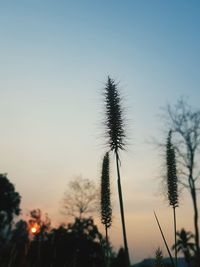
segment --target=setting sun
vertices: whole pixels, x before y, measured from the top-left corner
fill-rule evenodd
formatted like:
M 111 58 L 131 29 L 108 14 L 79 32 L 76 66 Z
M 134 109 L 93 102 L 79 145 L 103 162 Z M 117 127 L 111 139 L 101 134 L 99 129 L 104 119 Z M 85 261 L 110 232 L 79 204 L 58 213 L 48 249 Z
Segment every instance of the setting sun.
M 32 227 L 31 230 L 31 231 L 33 234 L 37 232 L 37 231 L 36 227 Z

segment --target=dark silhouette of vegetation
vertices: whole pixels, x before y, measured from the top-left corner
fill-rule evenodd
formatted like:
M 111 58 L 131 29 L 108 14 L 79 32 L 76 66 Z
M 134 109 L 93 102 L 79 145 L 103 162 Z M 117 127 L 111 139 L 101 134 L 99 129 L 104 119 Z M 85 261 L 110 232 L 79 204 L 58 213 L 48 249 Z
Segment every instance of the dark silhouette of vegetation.
M 97 226 L 94 223 L 93 219 L 91 218 L 75 218 L 74 222 L 65 227 L 64 225 L 57 228 L 49 229 L 48 227 L 40 228 L 40 230 L 31 235 L 31 227 L 24 221 L 19 221 L 15 226 L 12 232 L 12 237 L 6 245 L 0 260 L 0 266 L 5 267 L 9 266 L 12 267 L 34 267 L 69 266 L 73 266 L 80 267 L 84 266 L 93 267 L 105 267 L 104 252 L 105 240 L 98 230 Z M 45 225 L 44 222 L 39 225 Z
M 76 267 L 87 266 L 91 267 L 95 266 L 104 267 L 104 257 L 102 249 L 100 243 L 101 234 L 99 232 L 97 227 L 94 223 L 92 218 L 75 218 L 75 222 L 70 224 L 66 227 L 62 226 L 50 230 L 45 232 L 45 238 L 42 238 L 38 231 L 35 237 L 31 242 L 29 247 L 29 251 L 27 259 L 29 266 L 45 267 L 56 266 L 78 266 Z
M 194 259 L 195 248 L 195 244 L 190 240 L 194 239 L 194 235 L 190 232 L 185 231 L 185 229 L 181 229 L 181 231 L 179 232 L 177 232 L 177 236 L 178 240 L 177 240 L 176 244 L 173 245 L 172 249 L 177 249 L 178 252 L 182 252 L 188 265 L 188 267 L 191 267 L 192 259 L 193 257 Z
M 163 254 L 161 249 L 159 248 L 161 247 L 158 247 L 155 252 L 155 260 L 154 267 L 164 267 L 163 258 Z
M 113 260 L 111 264 L 111 267 L 119 267 L 126 266 L 127 259 L 126 258 L 126 254 L 124 248 L 120 248 L 117 254 L 117 255 Z
M 8 179 L 6 175 L 7 174 L 0 174 L 0 206 L 1 222 L 1 224 L 4 220 L 6 224 L 10 224 L 12 221 L 14 216 L 20 214 L 20 204 L 21 198 L 18 192 L 15 191 L 15 187 L 14 186 Z
M 169 131 L 166 147 L 166 155 L 167 175 L 167 181 L 168 195 L 169 205 L 171 205 L 173 209 L 174 229 L 174 235 L 175 245 L 176 243 L 176 209 L 178 206 L 178 192 L 177 177 L 176 164 L 176 160 L 174 148 L 171 141 L 171 131 Z M 175 257 L 176 267 L 177 265 L 177 254 L 176 245 L 175 247 Z
M 44 235 L 48 232 L 50 231 L 51 226 L 51 222 L 50 218 L 49 218 L 47 213 L 44 214 L 44 216 L 42 216 L 42 211 L 39 209 L 35 209 L 30 211 L 30 216 L 31 218 L 29 220 L 29 228 L 33 230 L 34 229 L 35 229 L 34 232 L 33 231 L 35 237 L 39 237 L 40 235 L 40 238 L 44 238 L 43 234 Z
M 11 229 L 12 223 L 14 216 L 19 215 L 20 213 L 20 204 L 21 198 L 18 192 L 15 191 L 15 187 L 14 186 L 9 180 L 6 175 L 7 174 L 0 174 L 0 257 L 4 250 L 4 247 L 6 243 L 9 239 L 11 233 Z
M 102 168 L 101 181 L 101 221 L 103 225 L 104 223 L 106 235 L 106 245 L 107 243 L 106 256 L 107 266 L 109 266 L 109 251 L 108 232 L 108 228 L 111 226 L 112 222 L 112 211 L 110 195 L 110 180 L 109 161 L 109 153 L 107 152 L 104 157 L 103 160 Z
M 12 266 L 22 266 L 25 264 L 25 260 L 27 256 L 29 243 L 29 237 L 28 224 L 26 221 L 22 220 L 21 220 L 16 223 L 14 228 L 12 231 L 12 233 L 11 238 L 9 243 L 11 247 L 10 248 L 10 257 L 9 255 L 10 260 L 9 264 Z
M 125 149 L 125 140 L 126 138 L 124 121 L 123 112 L 121 105 L 121 98 L 118 90 L 117 85 L 114 80 L 109 77 L 108 78 L 104 91 L 105 101 L 105 116 L 106 136 L 108 145 L 111 151 L 113 151 L 115 155 L 117 171 L 117 177 L 118 191 L 120 207 L 121 218 L 124 243 L 124 247 L 126 256 L 126 266 L 128 267 L 130 266 L 130 262 L 126 232 L 123 200 L 121 184 L 120 167 L 120 162 L 119 151 Z
M 78 176 L 69 182 L 69 186 L 64 195 L 63 205 L 64 207 L 64 212 L 66 212 L 66 214 L 75 218 L 78 217 L 80 218 L 84 216 L 88 216 L 88 214 L 94 212 L 96 209 L 97 200 L 98 196 L 97 190 L 95 185 L 91 180 Z
M 35 209 L 30 211 L 30 218 L 28 224 L 29 222 L 29 228 L 32 233 L 34 237 L 30 245 L 30 247 L 29 252 L 31 251 L 35 251 L 35 256 L 34 254 L 33 261 L 35 262 L 36 266 L 43 266 L 42 263 L 42 251 L 44 242 L 47 238 L 49 232 L 51 228 L 51 222 L 48 216 L 48 214 L 45 214 L 43 219 L 42 212 L 40 209 Z M 31 254 L 29 253 L 30 256 Z
M 197 261 L 198 267 L 200 264 L 200 258 L 199 235 L 199 231 L 198 220 L 199 216 L 198 212 L 197 191 L 198 190 L 197 183 L 199 180 L 199 174 L 196 162 L 198 154 L 200 150 L 200 110 L 195 110 L 190 107 L 183 99 L 180 99 L 174 108 L 169 105 L 167 108 L 167 115 L 169 126 L 174 136 L 174 146 L 177 153 L 177 159 L 179 171 L 181 177 L 179 180 L 180 183 L 189 190 L 191 197 L 193 205 L 194 213 L 194 223 L 195 243 L 196 249 Z
M 5 241 L 1 247 L 0 254 L 0 267 L 43 267 L 72 266 L 81 267 L 85 266 L 90 267 L 106 267 L 105 260 L 105 251 L 106 249 L 110 251 L 110 266 L 114 267 L 119 266 L 120 257 L 115 255 L 112 251 L 111 245 L 106 240 L 99 231 L 91 216 L 87 218 L 80 216 L 74 218 L 74 221 L 66 226 L 62 225 L 57 228 L 51 228 L 51 222 L 47 214 L 43 215 L 41 209 L 35 209 L 30 211 L 30 218 L 28 221 L 20 220 L 13 224 L 13 221 L 6 243 Z M 2 186 L 1 191 L 6 197 L 4 200 L 4 206 L 1 203 L 2 207 L 9 207 L 12 202 L 8 196 L 16 196 L 16 199 L 20 200 L 19 194 L 14 191 L 14 186 Z M 15 209 L 11 204 L 12 209 L 2 208 L 2 210 L 6 211 L 6 218 L 13 218 L 15 214 L 19 214 L 20 210 L 19 205 L 15 205 Z M 4 175 L 2 179 L 6 185 L 10 185 L 10 183 Z M 7 215 L 10 211 L 12 214 Z M 1 195 L 1 199 L 3 199 L 3 195 Z

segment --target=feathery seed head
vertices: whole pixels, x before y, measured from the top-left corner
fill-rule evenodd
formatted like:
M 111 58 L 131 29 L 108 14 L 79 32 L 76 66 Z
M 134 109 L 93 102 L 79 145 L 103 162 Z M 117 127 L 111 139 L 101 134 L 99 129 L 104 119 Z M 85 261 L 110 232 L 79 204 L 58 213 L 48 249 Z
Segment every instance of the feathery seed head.
M 121 106 L 121 98 L 118 91 L 117 86 L 114 80 L 109 77 L 106 84 L 104 93 L 105 97 L 106 118 L 105 122 L 106 128 L 106 136 L 108 139 L 108 143 L 110 147 L 111 150 L 117 152 L 119 149 L 124 150 L 125 146 L 125 140 L 124 140 L 126 136 L 124 128 L 124 121 L 123 114 Z
M 111 226 L 112 220 L 112 212 L 110 196 L 110 186 L 109 167 L 109 153 L 107 152 L 104 157 L 103 160 L 102 168 L 101 183 L 101 220 L 102 224 L 104 224 L 106 228 L 109 228 Z
M 172 143 L 171 140 L 172 133 L 171 130 L 170 130 L 168 135 L 166 147 L 166 155 L 167 173 L 167 178 L 168 194 L 169 204 L 175 208 L 178 206 L 178 185 L 176 167 L 176 162 L 175 151 Z

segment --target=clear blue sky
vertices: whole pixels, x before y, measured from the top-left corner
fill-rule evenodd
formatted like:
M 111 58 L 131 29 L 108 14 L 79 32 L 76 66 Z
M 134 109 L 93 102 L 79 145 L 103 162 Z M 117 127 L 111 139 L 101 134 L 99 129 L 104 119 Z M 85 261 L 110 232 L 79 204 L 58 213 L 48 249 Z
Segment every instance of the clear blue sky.
M 173 0 L 163 1 L 158 0 L 106 1 L 22 1 L 0 1 L 0 126 L 1 130 L 0 147 L 2 152 L 0 158 L 0 172 L 6 172 L 22 196 L 22 206 L 25 214 L 30 209 L 40 207 L 54 218 L 59 218 L 60 201 L 68 182 L 73 176 L 81 174 L 98 182 L 102 156 L 104 152 L 103 130 L 101 123 L 103 117 L 101 91 L 108 75 L 120 82 L 119 86 L 125 98 L 124 103 L 127 107 L 128 126 L 131 146 L 124 158 L 123 180 L 131 256 L 134 261 L 153 255 L 154 248 L 162 244 L 151 212 L 156 208 L 166 219 L 167 205 L 158 194 L 160 167 L 161 162 L 158 151 L 146 142 L 153 136 L 162 140 L 161 124 L 159 118 L 160 108 L 168 102 L 173 104 L 181 94 L 188 97 L 190 104 L 198 108 L 200 96 L 199 84 L 200 54 L 200 1 Z M 117 214 L 114 221 L 112 242 L 117 246 L 121 245 L 120 236 L 121 230 Z M 190 199 L 180 210 L 180 216 L 186 212 L 187 204 L 190 209 Z M 190 220 L 184 224 L 192 229 Z M 166 222 L 167 231 L 172 227 Z M 118 203 L 116 200 L 116 215 Z M 143 231 L 143 236 L 139 235 Z M 142 230 L 141 225 L 145 226 Z

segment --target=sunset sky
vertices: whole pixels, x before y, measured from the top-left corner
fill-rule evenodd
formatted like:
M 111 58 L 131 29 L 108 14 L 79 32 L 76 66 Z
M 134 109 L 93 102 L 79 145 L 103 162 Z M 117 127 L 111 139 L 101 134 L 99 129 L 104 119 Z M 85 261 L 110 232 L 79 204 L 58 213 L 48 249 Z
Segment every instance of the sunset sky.
M 8 173 L 8 177 L 22 196 L 22 212 L 25 217 L 30 209 L 39 208 L 43 211 L 47 212 L 55 225 L 61 222 L 67 223 L 70 219 L 61 214 L 61 204 L 63 195 L 69 181 L 77 175 L 91 179 L 98 184 L 100 179 L 101 162 L 105 151 L 104 139 L 102 90 L 109 75 L 119 83 L 119 87 L 124 99 L 123 103 L 126 108 L 127 126 L 129 145 L 126 152 L 122 153 L 122 180 L 129 246 L 132 262 L 136 262 L 146 257 L 152 257 L 156 248 L 160 245 L 166 253 L 152 212 L 156 210 L 171 246 L 173 242 L 172 225 L 172 212 L 162 195 L 160 184 L 163 162 L 162 151 L 153 144 L 152 139 L 165 140 L 161 109 L 168 103 L 174 104 L 180 96 L 184 96 L 192 106 L 199 108 L 200 92 L 200 52 L 200 2 L 196 0 L 162 0 L 141 0 L 113 1 L 81 0 L 77 1 L 49 0 L 20 0 L 16 1 L 0 1 L 0 134 L 0 173 Z M 116 250 L 122 244 L 121 229 L 116 188 L 116 176 L 113 167 L 112 180 L 114 215 L 110 238 Z M 182 191 L 178 213 L 178 230 L 182 227 L 193 231 L 192 205 L 187 191 Z

